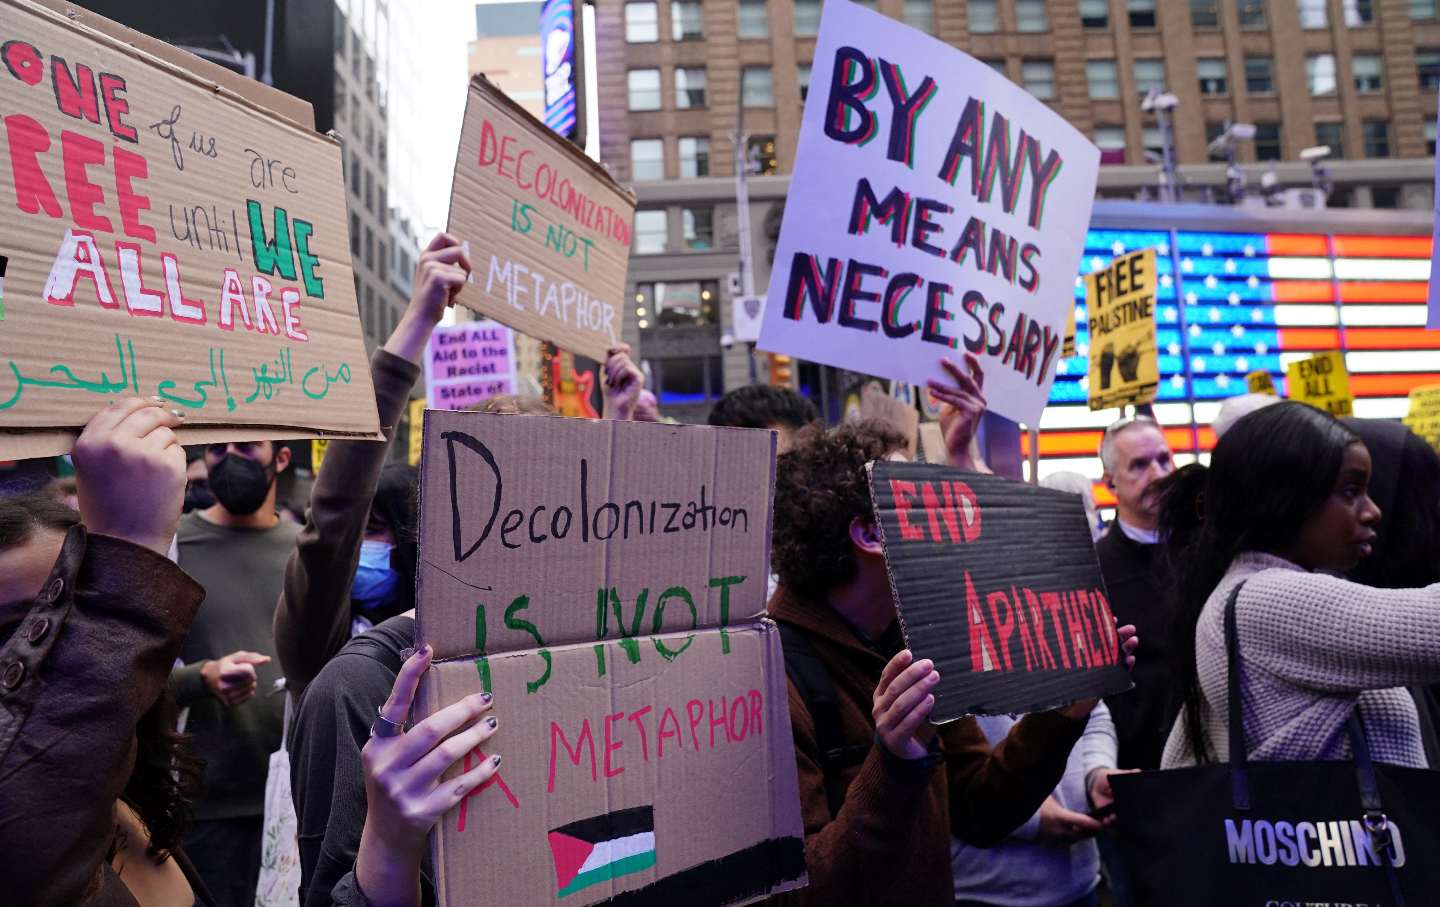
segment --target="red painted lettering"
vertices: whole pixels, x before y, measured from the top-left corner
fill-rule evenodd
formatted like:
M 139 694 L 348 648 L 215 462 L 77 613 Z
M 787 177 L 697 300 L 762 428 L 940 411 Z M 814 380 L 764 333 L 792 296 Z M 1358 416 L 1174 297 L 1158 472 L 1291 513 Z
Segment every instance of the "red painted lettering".
M 140 213 L 150 208 L 149 197 L 137 192 L 132 184 L 134 180 L 145 181 L 148 176 L 148 164 L 144 157 L 117 146 L 113 150 L 117 200 L 119 208 L 123 232 L 128 236 L 154 243 L 156 239 L 155 229 L 140 223 Z
M 697 728 L 704 719 L 705 711 L 704 703 L 697 699 L 692 699 L 686 703 L 686 711 L 695 748 L 699 752 L 700 745 L 697 733 Z
M 1030 619 L 1030 624 L 1033 629 L 1037 661 L 1041 668 L 1055 669 L 1057 664 L 1053 654 L 1050 649 L 1045 633 L 1044 615 L 1041 609 L 1040 602 L 1035 593 L 1029 588 L 1022 588 L 1021 592 L 1025 598 L 1026 606 Z
M 757 734 L 763 733 L 763 727 L 762 708 L 763 698 L 759 690 L 752 690 L 747 694 L 749 699 L 752 733 Z
M 578 769 L 581 765 L 582 747 L 588 747 L 593 782 L 598 780 L 598 766 L 592 732 L 588 719 L 584 719 L 581 731 L 572 749 L 559 724 L 552 720 L 551 733 L 551 748 L 547 792 L 554 792 L 558 749 L 557 744 L 565 750 L 567 756 Z
M 1013 612 L 1020 637 L 1021 650 L 1025 661 L 1025 668 L 1026 672 L 1034 670 L 1033 645 L 1026 616 L 1026 606 L 1015 586 L 1012 584 L 1010 599 L 1013 607 Z
M 729 711 L 727 735 L 731 742 L 743 741 L 748 734 L 747 708 L 744 696 L 736 696 L 730 704 Z
M 16 78 L 27 85 L 36 86 L 43 78 L 43 57 L 35 46 L 20 40 L 9 40 L 0 46 L 0 55 L 9 71 Z
M 613 777 L 623 773 L 625 768 L 619 767 L 612 770 L 611 754 L 622 747 L 623 741 L 614 739 L 613 730 L 613 723 L 624 719 L 624 712 L 618 712 L 607 715 L 604 720 L 604 742 L 603 767 L 605 778 Z
M 951 484 L 955 497 L 953 506 L 961 512 L 964 524 L 964 538 L 966 542 L 973 542 L 979 537 L 981 530 L 981 510 L 977 497 L 973 491 L 966 483 L 954 480 Z
M 62 218 L 63 211 L 39 163 L 39 154 L 48 150 L 51 145 L 49 135 L 39 122 L 28 116 L 17 114 L 5 117 L 5 121 L 17 206 L 23 213 L 34 214 L 43 210 L 51 218 Z
M 891 478 L 890 482 L 902 539 L 908 541 L 923 541 L 925 537 L 924 532 L 921 528 L 914 526 L 909 519 L 909 512 L 912 505 L 911 500 L 916 494 L 915 483 Z
M 673 709 L 667 707 L 662 714 L 658 727 L 657 759 L 663 758 L 665 740 L 671 737 L 675 738 L 683 748 L 683 735 L 677 718 Z
M 970 658 L 970 669 L 974 672 L 986 672 L 1000 669 L 1001 663 L 999 658 L 969 572 L 964 570 L 966 597 L 966 606 L 969 626 Z
M 1063 606 L 1060 595 L 1054 592 L 1042 592 L 1040 596 L 1043 607 L 1048 611 L 1050 618 L 1050 624 L 1054 631 L 1062 665 L 1066 670 L 1071 668 L 1061 613 Z
M 105 147 L 101 142 L 67 130 L 61 133 L 63 172 L 73 221 L 78 227 L 103 232 L 114 232 L 110 219 L 93 211 L 96 204 L 104 204 L 104 192 L 98 185 L 90 181 L 86 168 L 93 164 L 105 164 Z
M 104 101 L 109 128 L 116 137 L 133 143 L 138 142 L 138 132 L 134 127 L 124 121 L 123 116 L 129 112 L 128 100 L 123 96 L 126 89 L 125 78 L 113 74 L 102 72 L 99 76 L 100 91 Z
M 1003 664 L 1004 670 L 1009 671 L 1013 669 L 1009 651 L 1009 641 L 1014 629 L 1014 618 L 1009 600 L 1003 589 L 989 593 L 986 600 L 999 638 L 998 650 Z M 1001 608 L 997 608 L 997 602 L 1003 606 L 1004 618 L 1001 617 Z
M 717 699 L 708 700 L 710 748 L 714 750 L 716 743 L 716 727 L 720 728 L 722 732 L 722 738 L 720 742 L 730 742 L 730 736 L 728 732 L 726 701 L 723 697 Z M 717 719 L 716 710 L 717 702 L 719 706 L 719 714 Z
M 630 714 L 629 719 L 635 726 L 640 738 L 640 743 L 642 751 L 642 761 L 648 762 L 648 744 L 646 731 L 642 718 L 653 710 L 651 706 L 646 706 Z
M 72 72 L 66 60 L 58 56 L 51 56 L 51 73 L 57 105 L 60 112 L 76 119 L 87 120 L 95 124 L 100 124 L 99 104 L 93 70 L 85 64 L 76 64 Z

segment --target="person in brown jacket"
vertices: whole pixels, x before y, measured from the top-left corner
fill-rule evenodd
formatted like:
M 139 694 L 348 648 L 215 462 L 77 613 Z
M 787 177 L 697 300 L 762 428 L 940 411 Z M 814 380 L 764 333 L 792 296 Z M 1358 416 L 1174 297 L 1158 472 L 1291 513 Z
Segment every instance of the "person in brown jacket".
M 781 585 L 769 605 L 770 616 L 781 625 L 790 679 L 788 700 L 797 759 L 809 887 L 772 898 L 772 903 L 791 905 L 903 905 L 907 907 L 951 907 L 954 899 L 949 836 L 983 847 L 998 843 L 1035 813 L 1062 777 L 1069 752 L 1084 730 L 1094 700 L 1024 718 L 994 750 L 972 718 L 937 726 L 928 723 L 939 676 L 930 660 L 915 660 L 903 645 L 865 475 L 865 463 L 904 454 L 905 438 L 887 425 L 864 421 L 829 430 L 807 429 L 777 464 L 772 559 Z M 968 356 L 968 371 L 942 359 L 954 385 L 931 382 L 930 391 L 944 406 L 942 425 L 952 465 L 974 469 L 972 441 L 984 406 L 979 362 Z M 815 661 L 828 678 L 826 695 L 796 688 L 797 663 Z M 1120 631 L 1128 654 L 1136 645 L 1128 628 Z

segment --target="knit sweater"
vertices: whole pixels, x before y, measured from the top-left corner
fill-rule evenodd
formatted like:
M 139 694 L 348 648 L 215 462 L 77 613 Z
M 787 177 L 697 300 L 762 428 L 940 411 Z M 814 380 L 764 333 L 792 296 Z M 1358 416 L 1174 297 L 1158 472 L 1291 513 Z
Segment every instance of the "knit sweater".
M 1201 721 L 1217 761 L 1229 761 L 1227 706 L 1228 687 L 1224 613 L 1230 590 L 1244 580 L 1236 607 L 1239 652 L 1242 660 L 1242 700 L 1245 738 L 1249 757 L 1261 761 L 1345 760 L 1352 758 L 1344 725 L 1358 705 L 1375 761 L 1415 767 L 1427 767 L 1415 704 L 1402 686 L 1440 682 L 1440 584 L 1418 589 L 1390 590 L 1372 588 L 1304 569 L 1276 556 L 1248 551 L 1238 556 L 1206 602 L 1196 629 L 1196 661 L 1202 694 Z M 1182 713 L 1168 739 L 1161 768 L 1181 767 L 1195 763 Z

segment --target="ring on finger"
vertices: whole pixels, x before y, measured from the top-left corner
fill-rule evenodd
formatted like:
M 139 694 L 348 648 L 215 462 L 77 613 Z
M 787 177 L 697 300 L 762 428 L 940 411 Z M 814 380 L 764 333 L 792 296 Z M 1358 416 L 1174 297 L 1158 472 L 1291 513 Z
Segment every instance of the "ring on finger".
M 404 731 L 403 722 L 395 722 L 385 716 L 382 709 L 377 708 L 377 718 L 370 728 L 370 736 L 388 738 L 402 735 Z

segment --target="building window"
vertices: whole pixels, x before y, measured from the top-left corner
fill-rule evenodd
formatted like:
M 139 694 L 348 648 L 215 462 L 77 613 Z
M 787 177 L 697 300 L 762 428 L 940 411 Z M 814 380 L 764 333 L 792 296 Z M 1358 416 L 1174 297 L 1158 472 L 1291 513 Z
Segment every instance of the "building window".
M 1328 27 L 1328 18 L 1327 9 L 1329 0 L 1297 0 L 1300 25 L 1305 29 L 1321 29 Z
M 821 15 L 821 0 L 795 0 L 794 7 L 794 31 L 797 36 L 804 37 L 812 37 L 818 34 L 819 23 Z
M 659 35 L 657 2 L 630 2 L 625 4 L 625 24 L 626 42 L 631 43 L 652 43 L 658 41 Z
M 367 211 L 373 214 L 375 213 L 374 202 L 374 186 L 373 173 L 367 169 L 364 175 L 364 202 Z
M 687 208 L 682 210 L 682 238 L 686 249 L 697 251 L 707 251 L 714 247 L 713 207 Z
M 811 64 L 800 64 L 797 68 L 797 78 L 802 104 L 808 97 L 808 91 L 810 86 L 812 70 Z
M 1048 100 L 1055 98 L 1055 79 L 1053 62 L 1046 60 L 1024 60 L 1022 64 L 1022 86 L 1038 99 Z
M 1395 209 L 1400 207 L 1401 193 L 1399 186 L 1371 186 L 1372 208 Z
M 346 54 L 347 47 L 346 42 L 346 35 L 348 31 L 348 23 L 344 13 L 337 9 L 334 12 L 334 30 L 333 39 L 337 54 L 343 58 Z
M 1165 83 L 1164 60 L 1156 59 L 1136 59 L 1134 63 L 1134 71 L 1137 90 L 1142 97 L 1152 90 L 1159 92 L 1164 91 Z
M 1384 120 L 1367 120 L 1362 123 L 1363 151 L 1366 158 L 1381 158 L 1390 156 L 1390 135 L 1389 122 Z
M 1227 128 L 1225 123 L 1221 122 L 1210 121 L 1205 124 L 1205 136 L 1207 147 L 1207 158 L 1212 161 L 1227 161 L 1227 154 L 1223 149 L 1212 147 L 1217 140 L 1221 138 Z
M 637 254 L 647 254 L 664 253 L 668 244 L 668 213 L 663 208 L 654 210 L 636 210 L 634 220 L 634 240 L 633 251 Z
M 1420 21 L 1435 20 L 1440 14 L 1440 4 L 1435 0 L 1409 0 L 1410 19 Z
M 775 135 L 754 135 L 749 137 L 747 145 L 747 159 L 753 165 L 751 172 L 757 175 L 776 175 L 779 170 Z
M 903 0 L 902 19 L 906 24 L 923 32 L 932 35 L 936 33 L 934 0 Z
M 1416 59 L 1419 85 L 1423 89 L 1433 90 L 1440 89 L 1440 50 L 1428 49 L 1417 50 Z
M 1201 94 L 1216 96 L 1228 94 L 1228 83 L 1225 59 L 1221 58 L 1202 58 L 1197 61 L 1197 72 Z
M 1164 137 L 1160 127 L 1148 125 L 1142 128 L 1142 146 L 1146 154 L 1147 161 L 1162 161 Z
M 659 328 L 701 326 L 717 323 L 718 284 L 714 281 L 682 281 L 665 283 L 641 283 L 636 286 L 636 314 L 642 329 L 654 326 Z M 667 364 L 676 360 L 665 359 Z
M 703 38 L 703 8 L 699 0 L 671 0 L 672 36 L 675 41 L 695 40 Z
M 685 109 L 702 108 L 706 106 L 706 70 L 702 68 L 676 68 L 675 73 L 676 105 L 677 109 Z
M 1239 23 L 1242 28 L 1264 28 L 1266 24 L 1264 0 L 1236 0 Z
M 1109 28 L 1109 0 L 1079 0 L 1079 11 L 1082 27 L 1086 29 L 1105 30 Z
M 997 73 L 1004 77 L 1008 78 L 1006 62 L 1004 59 L 982 59 L 981 62 L 988 66 Z
M 646 180 L 658 180 L 664 178 L 664 148 L 662 139 L 652 138 L 650 139 L 635 139 L 631 141 L 631 165 L 632 179 L 637 181 Z
M 360 160 L 357 153 L 351 153 L 350 160 L 350 184 L 351 194 L 358 199 L 361 195 L 361 180 L 362 180 Z
M 1334 94 L 1337 90 L 1336 75 L 1336 62 L 1333 54 L 1313 54 L 1308 56 L 1305 61 L 1305 70 L 1310 93 L 1314 96 L 1322 96 Z
M 367 269 L 373 270 L 374 266 L 374 237 L 370 226 L 364 227 L 364 262 Z
M 359 217 L 357 212 L 350 212 L 350 247 L 352 258 L 359 258 L 361 250 L 361 226 Z
M 1382 58 L 1378 55 L 1365 55 L 1357 54 L 1352 57 L 1352 69 L 1355 88 L 1358 93 L 1374 93 L 1382 91 L 1384 86 Z
M 1190 0 L 1190 6 L 1192 27 L 1198 29 L 1214 29 L 1219 27 L 1219 0 Z
M 1437 141 L 1437 121 L 1435 117 L 1429 117 L 1424 122 L 1424 136 L 1427 146 L 1427 154 L 1433 157 L 1436 153 Z
M 1264 161 L 1276 161 L 1282 159 L 1282 152 L 1279 125 L 1275 123 L 1257 123 L 1254 139 L 1254 144 L 1257 160 Z
M 635 69 L 628 72 L 628 104 L 631 111 L 660 110 L 662 101 L 660 69 Z
M 723 395 L 723 371 L 720 356 L 699 357 L 666 357 L 652 360 L 657 400 L 662 405 L 704 404 Z
M 743 67 L 742 72 L 742 103 L 748 107 L 774 107 L 773 83 L 772 74 L 770 67 Z
M 381 282 L 388 281 L 389 264 L 387 245 L 383 239 L 377 243 L 378 274 Z
M 1118 99 L 1120 94 L 1117 64 L 1112 60 L 1087 60 L 1086 65 L 1086 70 L 1089 87 L 1089 96 L 1093 99 Z
M 994 33 L 999 31 L 1000 20 L 997 0 L 971 0 L 967 7 L 969 29 L 970 33 Z
M 710 175 L 710 141 L 708 137 L 680 137 L 678 142 L 680 178 L 704 177 Z
M 1315 126 L 1316 144 L 1320 146 L 1329 146 L 1331 156 L 1335 158 L 1344 158 L 1343 136 L 1344 132 L 1343 122 L 1317 122 Z
M 1346 25 L 1350 27 L 1369 25 L 1374 23 L 1374 0 L 1342 0 L 1342 8 Z
M 366 332 L 370 337 L 375 338 L 379 333 L 375 324 L 376 310 L 373 288 L 367 284 L 364 289 L 365 291 L 365 299 L 364 306 L 365 312 Z
M 1126 140 L 1125 131 L 1122 126 L 1100 126 L 1095 129 L 1094 138 L 1095 143 L 1102 152 L 1124 152 L 1126 148 Z
M 1271 57 L 1246 57 L 1244 63 L 1247 93 L 1256 94 L 1268 94 L 1274 92 L 1272 61 Z
M 1048 15 L 1046 5 L 1046 0 L 1016 0 L 1015 8 L 1017 31 L 1024 33 L 1032 33 L 1049 31 Z
M 738 37 L 742 39 L 762 39 L 768 37 L 769 31 L 768 9 L 765 0 L 740 0 L 737 13 Z
M 1155 0 L 1127 0 L 1127 8 L 1129 25 L 1133 29 L 1154 29 L 1156 25 L 1156 5 Z

